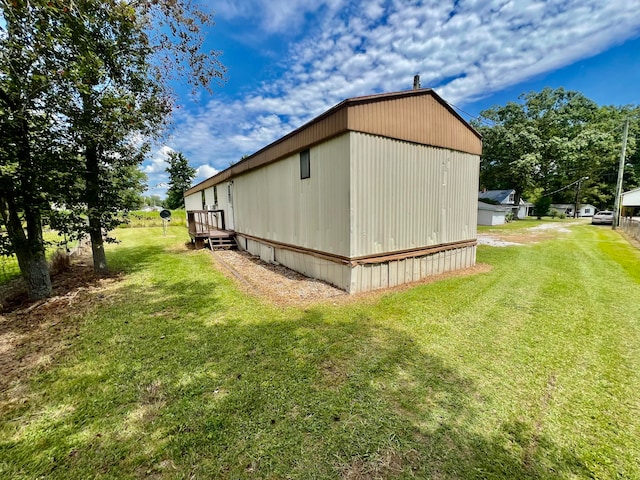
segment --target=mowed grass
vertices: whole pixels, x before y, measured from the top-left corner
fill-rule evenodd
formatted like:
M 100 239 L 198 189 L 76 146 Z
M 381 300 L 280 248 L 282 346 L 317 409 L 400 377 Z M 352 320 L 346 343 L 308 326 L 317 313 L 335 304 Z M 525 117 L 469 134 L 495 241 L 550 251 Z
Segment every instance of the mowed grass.
M 122 243 L 109 248 L 110 264 L 126 272 L 122 281 L 94 295 L 96 304 L 77 320 L 81 325 L 79 336 L 60 340 L 70 343 L 65 354 L 53 365 L 36 373 L 23 390 L 3 392 L 14 400 L 4 404 L 0 423 L 0 478 L 424 478 L 455 479 L 640 478 L 640 253 L 610 229 L 577 224 L 566 234 L 535 244 L 504 248 L 479 246 L 478 261 L 493 266 L 488 273 L 453 278 L 340 304 L 324 303 L 303 307 L 276 307 L 266 300 L 242 294 L 231 281 L 213 268 L 209 252 L 183 250 L 186 233 L 178 229 L 136 229 L 117 231 Z
M 43 231 L 43 238 L 46 243 L 46 258 L 50 262 L 56 251 L 67 248 L 71 249 L 74 248 L 77 242 L 70 242 L 62 235 L 55 231 L 49 230 Z M 20 269 L 18 263 L 17 257 L 13 255 L 8 256 L 0 255 L 0 285 L 3 283 L 20 276 Z

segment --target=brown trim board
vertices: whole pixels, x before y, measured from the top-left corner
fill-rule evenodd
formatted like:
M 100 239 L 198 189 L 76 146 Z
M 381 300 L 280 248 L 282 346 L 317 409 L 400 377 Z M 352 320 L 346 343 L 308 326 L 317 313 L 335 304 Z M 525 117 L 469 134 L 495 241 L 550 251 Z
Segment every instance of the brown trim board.
M 237 236 L 243 237 L 275 248 L 279 248 L 299 253 L 305 254 L 351 267 L 368 264 L 382 263 L 429 255 L 446 251 L 477 246 L 477 240 L 467 240 L 411 249 L 357 257 L 347 257 L 289 244 L 271 240 L 268 240 L 250 235 L 236 232 Z

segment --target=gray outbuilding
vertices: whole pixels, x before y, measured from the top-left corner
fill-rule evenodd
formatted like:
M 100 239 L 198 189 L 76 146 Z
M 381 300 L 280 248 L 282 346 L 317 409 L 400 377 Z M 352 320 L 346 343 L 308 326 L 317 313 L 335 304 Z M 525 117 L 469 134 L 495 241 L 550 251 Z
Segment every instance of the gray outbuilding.
M 224 216 L 224 229 L 234 232 L 237 245 L 266 261 L 278 263 L 309 276 L 323 280 L 352 293 L 388 287 L 419 280 L 428 276 L 475 265 L 476 252 L 477 198 L 481 136 L 430 88 L 347 99 L 303 126 L 227 169 L 191 188 L 185 194 L 186 208 L 191 216 L 201 212 Z

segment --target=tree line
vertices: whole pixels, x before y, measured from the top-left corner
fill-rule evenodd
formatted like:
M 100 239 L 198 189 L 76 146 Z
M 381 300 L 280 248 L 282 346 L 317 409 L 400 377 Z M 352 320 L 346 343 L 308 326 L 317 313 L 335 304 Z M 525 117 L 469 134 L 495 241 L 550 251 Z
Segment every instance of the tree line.
M 531 92 L 520 95 L 517 102 L 510 102 L 502 106 L 495 106 L 481 112 L 471 123 L 483 135 L 483 150 L 480 169 L 480 189 L 516 189 L 516 205 L 522 197 L 532 203 L 575 203 L 576 186 L 580 185 L 578 202 L 592 204 L 599 209 L 613 209 L 624 124 L 626 119 L 630 120 L 622 189 L 627 190 L 640 186 L 640 153 L 636 147 L 640 139 L 640 107 L 636 105 L 614 106 L 600 106 L 579 92 L 547 88 L 539 92 Z
M 139 167 L 150 147 L 150 142 L 166 130 L 174 104 L 170 82 L 185 79 L 194 90 L 204 88 L 210 91 L 215 83 L 223 80 L 225 71 L 217 52 L 204 49 L 204 28 L 213 25 L 213 18 L 190 0 L 77 0 L 73 2 L 58 0 L 0 0 L 0 127 L 2 134 L 0 145 L 0 221 L 27 285 L 30 298 L 39 299 L 51 295 L 51 281 L 45 256 L 44 223 L 72 238 L 90 236 L 96 273 L 108 271 L 103 242 L 110 240 L 106 233 L 118 225 L 120 211 L 137 202 L 144 176 Z

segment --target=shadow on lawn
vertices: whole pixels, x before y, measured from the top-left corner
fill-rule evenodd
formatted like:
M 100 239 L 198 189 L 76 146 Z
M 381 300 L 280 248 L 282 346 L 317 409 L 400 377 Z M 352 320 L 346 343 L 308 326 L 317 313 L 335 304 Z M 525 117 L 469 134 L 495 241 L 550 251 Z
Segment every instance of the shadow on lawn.
M 139 271 L 158 261 L 161 256 L 166 254 L 166 249 L 161 245 L 146 245 L 137 247 L 125 246 L 121 246 L 113 253 L 107 251 L 107 256 L 110 268 L 114 271 L 126 273 L 131 273 Z
M 527 424 L 514 422 L 486 435 L 471 428 L 482 402 L 472 382 L 459 375 L 441 359 L 428 354 L 405 333 L 386 326 L 383 321 L 347 309 L 309 308 L 293 318 L 290 312 L 255 303 L 251 319 L 237 318 L 234 306 L 219 301 L 220 286 L 213 281 L 191 283 L 162 281 L 152 291 L 121 291 L 114 294 L 140 298 L 141 310 L 122 309 L 117 301 L 103 312 L 83 340 L 77 358 L 34 381 L 30 402 L 11 417 L 13 433 L 0 442 L 0 473 L 27 477 L 43 475 L 53 478 L 81 478 L 91 476 L 162 478 L 256 478 L 275 477 L 314 478 L 550 478 L 589 473 L 579 460 Z M 198 293 L 197 302 L 188 292 Z

